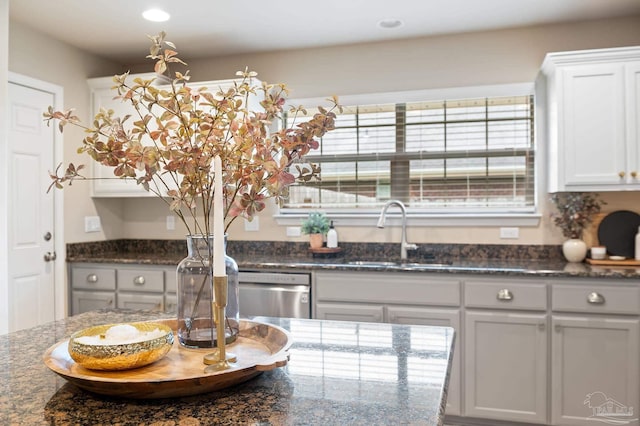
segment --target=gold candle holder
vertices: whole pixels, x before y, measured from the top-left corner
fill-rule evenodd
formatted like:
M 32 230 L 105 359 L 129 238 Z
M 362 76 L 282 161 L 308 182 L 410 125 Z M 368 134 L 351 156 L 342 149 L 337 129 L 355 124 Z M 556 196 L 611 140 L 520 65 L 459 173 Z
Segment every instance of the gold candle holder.
M 214 314 L 214 321 L 216 326 L 217 338 L 217 349 L 213 352 L 209 353 L 204 356 L 204 363 L 208 365 L 204 371 L 222 371 L 234 367 L 233 363 L 237 362 L 237 357 L 232 353 L 226 353 L 226 346 L 225 325 L 226 321 L 225 314 L 225 309 L 227 305 L 228 295 L 228 285 L 227 276 L 213 276 L 214 297 L 215 299 L 212 307 Z

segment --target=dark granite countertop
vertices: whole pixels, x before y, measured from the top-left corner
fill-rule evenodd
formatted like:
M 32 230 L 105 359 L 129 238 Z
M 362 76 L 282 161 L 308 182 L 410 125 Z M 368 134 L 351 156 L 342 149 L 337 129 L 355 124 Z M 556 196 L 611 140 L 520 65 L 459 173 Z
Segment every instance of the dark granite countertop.
M 454 274 L 479 274 L 524 276 L 640 279 L 640 267 L 598 266 L 585 263 L 568 263 L 562 259 L 558 246 L 432 245 L 417 253 L 405 263 L 398 261 L 398 244 L 345 244 L 343 252 L 330 256 L 317 256 L 309 252 L 307 244 L 279 242 L 242 242 L 230 241 L 226 252 L 236 260 L 241 269 L 300 270 L 333 270 L 406 272 L 413 273 L 424 272 Z M 67 262 L 113 263 L 162 265 L 176 265 L 186 254 L 184 241 L 127 240 L 112 242 L 73 244 L 68 245 Z M 359 261 L 369 261 L 365 264 L 358 264 Z
M 367 425 L 407 424 L 424 425 L 441 425 L 443 420 L 442 400 L 446 398 L 448 373 L 453 347 L 453 328 L 322 321 L 316 320 L 262 319 L 274 323 L 290 331 L 294 340 L 288 365 L 262 374 L 248 382 L 219 391 L 191 397 L 154 400 L 128 400 L 91 394 L 74 386 L 47 369 L 41 359 L 47 348 L 78 330 L 98 324 L 162 318 L 162 314 L 127 311 L 91 312 L 29 329 L 0 336 L 0 424 L 21 425 L 55 424 L 60 425 L 114 424 L 123 425 L 299 425 L 325 425 L 334 424 Z

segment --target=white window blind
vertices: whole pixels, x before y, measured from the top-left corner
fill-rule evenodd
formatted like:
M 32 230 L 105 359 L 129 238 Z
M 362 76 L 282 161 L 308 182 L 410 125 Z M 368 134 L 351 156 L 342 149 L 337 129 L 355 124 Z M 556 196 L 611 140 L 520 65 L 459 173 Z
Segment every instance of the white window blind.
M 325 135 L 318 150 L 307 156 L 307 160 L 321 166 L 321 180 L 292 185 L 285 209 L 364 209 L 378 208 L 390 199 L 400 199 L 413 211 L 436 212 L 490 212 L 532 211 L 535 203 L 533 96 L 516 96 L 458 100 L 348 106 L 337 117 L 335 130 Z

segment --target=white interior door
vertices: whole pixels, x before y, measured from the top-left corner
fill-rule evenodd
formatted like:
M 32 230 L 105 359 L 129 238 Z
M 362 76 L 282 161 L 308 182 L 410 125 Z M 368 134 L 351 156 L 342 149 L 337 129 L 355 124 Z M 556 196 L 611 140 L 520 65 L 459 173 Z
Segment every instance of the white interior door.
M 9 331 L 15 331 L 52 321 L 56 318 L 56 309 L 60 296 L 56 291 L 56 262 L 64 262 L 64 257 L 56 259 L 55 216 L 54 195 L 45 193 L 50 181 L 48 171 L 55 170 L 55 127 L 44 124 L 42 114 L 48 106 L 57 104 L 55 93 L 10 81 L 9 86 L 8 118 L 9 128 L 8 142 L 9 154 L 9 171 L 8 245 L 9 261 L 8 267 Z

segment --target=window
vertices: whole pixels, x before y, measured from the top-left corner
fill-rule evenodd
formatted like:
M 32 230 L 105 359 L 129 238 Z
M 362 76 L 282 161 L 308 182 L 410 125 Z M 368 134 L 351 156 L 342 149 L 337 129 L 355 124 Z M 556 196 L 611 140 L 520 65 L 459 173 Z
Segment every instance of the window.
M 307 160 L 321 166 L 321 180 L 293 185 L 283 210 L 293 212 L 305 209 L 321 209 L 329 211 L 379 209 L 388 199 L 400 199 L 413 213 L 479 212 L 483 213 L 534 212 L 535 202 L 533 97 L 529 95 L 455 100 L 406 102 L 347 106 L 337 119 L 336 128 L 322 139 L 318 150 L 307 156 Z

